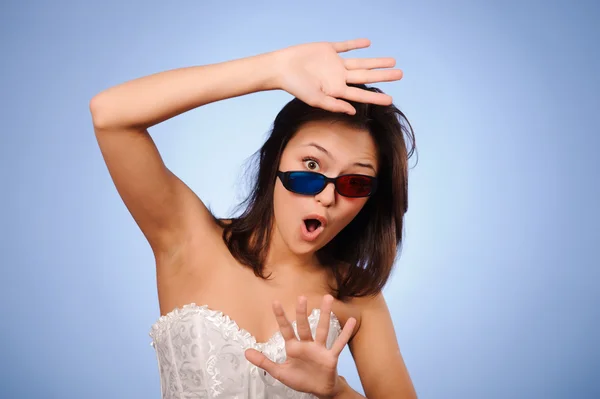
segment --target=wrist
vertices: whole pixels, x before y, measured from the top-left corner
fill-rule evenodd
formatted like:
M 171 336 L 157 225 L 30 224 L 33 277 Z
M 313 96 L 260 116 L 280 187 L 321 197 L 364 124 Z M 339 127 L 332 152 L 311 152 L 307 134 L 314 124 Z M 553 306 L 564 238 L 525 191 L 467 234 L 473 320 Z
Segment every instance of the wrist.
M 336 385 L 333 391 L 330 395 L 324 396 L 316 396 L 320 399 L 335 399 L 342 398 L 345 394 L 346 393 L 349 386 L 346 381 L 344 377 L 338 375 Z
M 282 59 L 278 51 L 261 54 L 255 57 L 257 58 L 256 72 L 261 75 L 261 91 L 278 90 L 282 89 L 283 74 Z

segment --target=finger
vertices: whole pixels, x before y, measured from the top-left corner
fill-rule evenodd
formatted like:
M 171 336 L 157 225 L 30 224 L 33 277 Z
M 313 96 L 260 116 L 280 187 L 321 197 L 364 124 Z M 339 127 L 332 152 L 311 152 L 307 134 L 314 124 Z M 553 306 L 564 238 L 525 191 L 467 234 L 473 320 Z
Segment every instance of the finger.
M 399 69 L 376 70 L 360 69 L 355 70 L 349 70 L 347 75 L 346 82 L 349 83 L 364 83 L 387 82 L 396 81 L 402 79 L 403 75 L 403 71 Z
M 346 52 L 352 50 L 369 47 L 371 43 L 369 39 L 363 38 L 361 39 L 357 39 L 345 41 L 337 42 L 333 42 L 332 44 L 336 52 L 340 53 L 341 52 Z
M 292 325 L 287 318 L 283 309 L 281 305 L 277 300 L 273 304 L 273 310 L 283 338 L 287 341 L 293 339 L 297 339 Z
M 346 91 L 342 97 L 345 99 L 357 102 L 374 104 L 379 105 L 388 105 L 392 104 L 392 97 L 386 94 L 373 92 L 366 90 L 353 87 L 347 87 Z
M 321 108 L 328 111 L 341 113 L 345 113 L 351 115 L 355 115 L 356 111 L 354 107 L 347 102 L 330 96 L 323 95 L 319 100 L 315 102 L 313 106 Z
M 274 378 L 278 379 L 279 375 L 279 369 L 280 365 L 274 362 L 269 359 L 262 353 L 254 349 L 247 349 L 245 352 L 245 356 L 248 361 L 258 367 L 264 370 L 268 373 Z
M 319 89 L 309 89 L 305 94 L 304 92 L 306 98 L 308 99 L 307 104 L 313 107 L 320 108 L 332 112 L 341 113 L 345 113 L 351 115 L 355 115 L 356 111 L 352 105 L 345 101 L 327 95 Z
M 353 331 L 356 324 L 356 318 L 349 318 L 346 322 L 343 329 L 341 333 L 332 346 L 331 351 L 336 357 L 339 356 L 342 351 L 350 339 Z
M 298 298 L 296 310 L 296 324 L 299 338 L 303 341 L 313 341 L 313 339 L 308 319 L 307 310 L 307 298 L 302 296 Z
M 329 333 L 330 321 L 330 317 L 333 300 L 333 297 L 330 295 L 325 295 L 323 299 L 321 304 L 319 321 L 316 330 L 315 338 L 315 342 L 324 346 L 326 345 L 326 341 Z
M 388 57 L 384 58 L 359 58 L 345 59 L 344 62 L 345 68 L 348 70 L 364 69 L 371 70 L 369 69 L 386 68 L 393 68 L 396 64 L 396 60 L 393 58 Z

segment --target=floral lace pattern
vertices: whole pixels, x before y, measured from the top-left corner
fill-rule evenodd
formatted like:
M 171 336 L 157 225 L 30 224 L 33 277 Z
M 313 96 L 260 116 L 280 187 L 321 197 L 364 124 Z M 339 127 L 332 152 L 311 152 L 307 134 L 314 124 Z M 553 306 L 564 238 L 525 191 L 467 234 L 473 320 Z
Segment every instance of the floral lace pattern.
M 176 309 L 159 319 L 152 327 L 149 334 L 157 356 L 163 399 L 201 399 L 224 398 L 247 399 L 270 398 L 302 399 L 315 398 L 313 395 L 292 390 L 261 369 L 248 362 L 244 355 L 246 349 L 253 348 L 263 353 L 272 361 L 282 363 L 286 359 L 284 339 L 279 331 L 272 335 L 267 342 L 259 343 L 251 333 L 238 327 L 237 323 L 221 312 L 212 310 L 205 305 L 200 306 L 193 303 Z M 329 349 L 341 332 L 341 326 L 335 314 L 331 313 L 329 334 L 326 345 Z M 314 338 L 321 309 L 314 309 L 308 318 Z M 293 326 L 296 331 L 295 320 Z

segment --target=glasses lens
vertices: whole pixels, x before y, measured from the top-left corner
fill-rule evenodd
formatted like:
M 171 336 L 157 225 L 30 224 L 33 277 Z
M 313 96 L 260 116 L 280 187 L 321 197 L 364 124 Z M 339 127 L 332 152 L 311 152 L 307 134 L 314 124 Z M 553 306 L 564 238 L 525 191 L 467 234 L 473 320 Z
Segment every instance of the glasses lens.
M 301 194 L 315 194 L 319 192 L 323 189 L 325 181 L 325 177 L 317 173 L 307 172 L 293 172 L 289 174 L 288 183 L 289 189 L 294 192 Z
M 337 183 L 337 189 L 340 194 L 345 196 L 352 197 L 362 197 L 369 196 L 372 192 L 374 179 L 368 176 L 352 175 L 346 175 L 338 178 Z

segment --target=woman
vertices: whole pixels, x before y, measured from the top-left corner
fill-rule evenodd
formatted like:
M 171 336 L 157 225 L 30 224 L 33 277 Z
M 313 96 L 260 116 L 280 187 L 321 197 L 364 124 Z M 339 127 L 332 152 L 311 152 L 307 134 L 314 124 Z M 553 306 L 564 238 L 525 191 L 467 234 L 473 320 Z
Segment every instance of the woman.
M 389 276 L 401 238 L 403 218 L 407 204 L 407 160 L 414 147 L 407 151 L 404 135 L 414 144 L 411 127 L 387 94 L 363 84 L 399 80 L 402 75 L 391 58 L 343 60 L 338 53 L 370 46 L 367 39 L 333 43 L 311 43 L 221 64 L 172 70 L 127 82 L 95 95 L 90 104 L 97 140 L 117 190 L 151 246 L 156 259 L 158 292 L 161 316 L 150 332 L 158 358 L 163 398 L 216 397 L 257 398 L 345 398 L 360 397 L 337 372 L 338 356 L 348 342 L 368 398 L 411 398 L 416 396 L 399 350 L 392 322 L 381 291 Z M 271 135 L 260 151 L 257 179 L 242 216 L 229 220 L 218 220 L 184 183 L 167 169 L 147 131 L 149 127 L 204 104 L 259 91 L 282 89 L 296 97 L 277 115 Z M 287 316 L 294 313 L 296 321 L 290 322 Z

